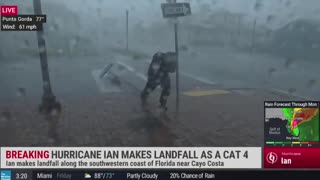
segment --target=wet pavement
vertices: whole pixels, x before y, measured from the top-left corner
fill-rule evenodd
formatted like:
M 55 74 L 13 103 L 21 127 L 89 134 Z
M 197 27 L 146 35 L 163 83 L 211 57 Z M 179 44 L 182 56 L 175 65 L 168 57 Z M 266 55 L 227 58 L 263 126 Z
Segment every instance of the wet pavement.
M 80 99 L 64 99 L 62 102 L 64 111 L 60 114 L 53 114 L 49 116 L 40 115 L 34 107 L 38 106 L 36 102 L 28 104 L 28 106 L 19 104 L 1 104 L 0 108 L 2 112 L 0 131 L 1 135 L 0 138 L 1 146 L 150 146 L 156 145 L 165 146 L 169 146 L 174 144 L 174 139 L 170 129 L 160 121 L 143 113 L 138 105 L 139 103 L 138 98 L 134 96 L 122 95 L 115 94 L 109 97 L 83 97 Z
M 108 59 L 90 58 L 90 62 L 86 59 L 54 59 L 50 61 L 53 89 L 58 99 L 63 106 L 62 114 L 52 114 L 48 116 L 40 115 L 37 108 L 41 99 L 42 91 L 41 87 L 40 70 L 34 67 L 39 65 L 37 60 L 32 60 L 0 67 L 1 83 L 6 86 L 0 89 L 0 146 L 245 146 L 261 146 L 263 142 L 263 125 L 264 117 L 263 100 L 299 100 L 288 95 L 266 89 L 234 88 L 227 87 L 189 74 L 181 73 L 180 86 L 181 93 L 180 98 L 180 111 L 178 119 L 175 110 L 175 76 L 172 74 L 172 93 L 169 100 L 169 110 L 167 114 L 170 118 L 165 120 L 157 114 L 157 108 L 160 89 L 155 90 L 149 100 L 152 105 L 153 113 L 145 113 L 140 106 L 139 94 L 146 81 L 145 73 L 148 66 L 147 60 L 133 61 L 120 56 L 116 59 Z M 112 72 L 118 79 L 110 79 L 109 77 L 97 78 L 102 69 L 112 62 L 123 64 Z

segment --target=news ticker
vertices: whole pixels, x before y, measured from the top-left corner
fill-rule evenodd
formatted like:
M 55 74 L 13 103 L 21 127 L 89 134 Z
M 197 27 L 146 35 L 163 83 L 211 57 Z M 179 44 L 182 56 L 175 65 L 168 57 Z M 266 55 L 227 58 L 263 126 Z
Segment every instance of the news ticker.
M 203 147 L 119 147 L 110 147 L 106 148 L 100 147 L 32 147 L 25 148 L 13 147 L 3 147 L 1 149 L 1 169 L 88 169 L 146 169 L 164 169 L 168 168 L 173 169 L 193 169 L 220 168 L 224 169 L 229 168 L 238 168 L 242 169 L 251 168 L 261 168 L 262 164 L 261 157 L 261 148 L 257 147 L 219 147 L 215 148 Z
M 264 179 L 277 177 L 277 179 L 283 178 L 284 179 L 300 179 L 313 178 L 318 179 L 320 176 L 320 171 L 315 171 L 307 170 L 299 171 L 271 170 L 215 170 L 172 170 L 168 169 L 162 170 L 152 170 L 148 169 L 140 170 L 128 170 L 124 169 L 120 170 L 113 170 L 107 169 L 109 170 L 1 170 L 1 180 L 94 180 L 104 180 L 108 179 L 121 180 L 146 180 L 144 179 L 153 180 L 185 179 L 236 179 L 257 179 L 261 178 Z
M 320 147 L 305 148 L 279 147 L 264 147 L 262 153 L 262 148 L 258 147 L 164 147 L 26 147 L 4 147 L 0 148 L 1 154 L 1 169 L 72 169 L 201 169 L 259 169 L 263 168 L 268 169 L 320 169 Z
M 43 23 L 47 23 L 46 15 L 18 15 L 18 7 L 16 6 L 1 6 L 1 31 L 39 31 L 43 30 Z

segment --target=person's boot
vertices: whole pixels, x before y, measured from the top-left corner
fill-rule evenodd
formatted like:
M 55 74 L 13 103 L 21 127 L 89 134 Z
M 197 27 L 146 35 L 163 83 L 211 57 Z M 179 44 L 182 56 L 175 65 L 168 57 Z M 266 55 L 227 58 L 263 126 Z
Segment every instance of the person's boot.
M 160 106 L 159 107 L 162 112 L 166 112 L 168 109 L 166 105 L 167 101 L 167 100 L 162 97 L 161 96 L 160 102 Z
M 162 112 L 165 112 L 169 109 L 165 106 L 167 105 L 160 105 L 159 107 Z

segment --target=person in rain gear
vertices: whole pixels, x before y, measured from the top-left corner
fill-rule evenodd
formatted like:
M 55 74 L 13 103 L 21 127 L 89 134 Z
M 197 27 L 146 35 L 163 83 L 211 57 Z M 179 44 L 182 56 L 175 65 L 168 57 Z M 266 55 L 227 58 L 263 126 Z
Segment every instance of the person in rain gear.
M 167 101 L 170 94 L 171 88 L 171 84 L 170 75 L 168 74 L 176 72 L 176 66 L 177 60 L 176 53 L 172 52 L 167 52 L 165 53 L 161 52 L 157 52 L 153 57 L 148 69 L 148 79 L 144 89 L 143 90 L 141 94 L 142 105 L 145 106 L 147 103 L 147 99 L 150 93 L 156 88 L 160 85 L 162 89 L 159 101 L 160 101 L 160 108 L 165 111 L 167 110 Z

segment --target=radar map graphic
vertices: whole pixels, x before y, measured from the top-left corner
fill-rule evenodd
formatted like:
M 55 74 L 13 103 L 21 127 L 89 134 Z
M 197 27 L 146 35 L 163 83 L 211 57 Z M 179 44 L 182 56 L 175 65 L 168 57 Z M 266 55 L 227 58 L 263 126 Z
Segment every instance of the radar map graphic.
M 299 141 L 301 142 L 306 141 L 312 142 L 310 141 L 319 141 L 319 108 L 266 108 L 265 115 L 266 115 L 265 120 L 265 141 Z

